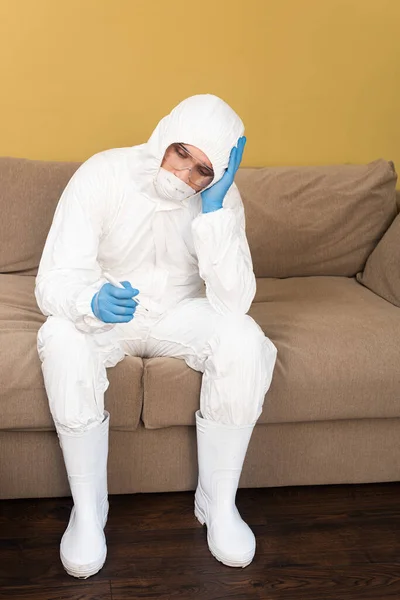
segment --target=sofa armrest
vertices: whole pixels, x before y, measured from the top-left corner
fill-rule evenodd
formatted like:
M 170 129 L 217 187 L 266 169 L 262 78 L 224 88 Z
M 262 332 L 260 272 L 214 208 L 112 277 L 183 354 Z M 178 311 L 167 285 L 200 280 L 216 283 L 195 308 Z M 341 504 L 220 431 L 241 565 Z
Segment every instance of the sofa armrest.
M 357 281 L 394 305 L 400 308 L 400 214 L 398 214 L 369 257 L 362 272 L 357 273 L 356 277 Z

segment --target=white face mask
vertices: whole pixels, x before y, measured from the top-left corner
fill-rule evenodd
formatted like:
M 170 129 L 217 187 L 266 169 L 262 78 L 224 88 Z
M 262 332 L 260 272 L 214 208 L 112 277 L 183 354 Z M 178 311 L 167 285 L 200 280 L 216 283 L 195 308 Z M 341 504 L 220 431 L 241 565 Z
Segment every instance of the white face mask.
M 187 184 L 172 173 L 161 167 L 160 168 L 154 182 L 157 191 L 160 197 L 168 200 L 177 201 L 182 201 L 198 193 Z

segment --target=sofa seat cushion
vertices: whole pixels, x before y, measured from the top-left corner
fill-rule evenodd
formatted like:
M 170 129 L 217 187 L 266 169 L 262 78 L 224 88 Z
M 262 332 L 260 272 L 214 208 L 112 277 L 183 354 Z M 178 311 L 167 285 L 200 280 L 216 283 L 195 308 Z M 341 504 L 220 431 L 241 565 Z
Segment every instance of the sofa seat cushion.
M 0 274 L 0 429 L 53 430 L 54 426 L 48 405 L 39 358 L 37 354 L 36 343 L 37 331 L 45 320 L 36 304 L 34 293 L 35 278 L 31 276 L 11 275 Z M 134 430 L 138 425 L 142 408 L 142 375 L 143 367 L 141 358 L 128 357 L 112 369 L 108 369 L 110 384 L 105 396 L 105 404 L 111 414 L 111 428 L 123 430 Z
M 387 418 L 400 417 L 400 398 L 398 391 L 400 384 L 400 310 L 357 282 L 355 278 L 333 277 L 307 277 L 302 278 L 258 280 L 257 297 L 250 310 L 251 315 L 277 347 L 278 355 L 273 380 L 265 401 L 259 423 L 307 422 L 340 419 Z M 167 358 L 154 358 L 144 361 L 144 397 L 143 420 L 147 428 L 158 428 L 176 425 L 195 425 L 194 413 L 199 406 L 201 375 L 188 368 L 182 360 Z

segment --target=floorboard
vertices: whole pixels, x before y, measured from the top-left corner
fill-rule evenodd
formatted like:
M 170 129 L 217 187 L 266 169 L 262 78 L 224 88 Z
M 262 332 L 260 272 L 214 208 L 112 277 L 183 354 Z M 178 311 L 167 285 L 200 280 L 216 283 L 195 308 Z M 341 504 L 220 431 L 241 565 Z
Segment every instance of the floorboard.
M 234 569 L 224 566 L 212 557 L 207 546 L 206 528 L 199 524 L 193 514 L 193 493 L 147 494 L 110 497 L 110 514 L 106 529 L 108 552 L 106 564 L 98 574 L 86 580 L 76 580 L 66 574 L 59 560 L 59 542 L 68 520 L 72 502 L 70 498 L 31 500 L 0 501 L 0 600 L 132 600 L 141 598 L 163 600 L 216 600 L 220 599 L 241 600 L 263 599 L 276 600 L 400 600 L 400 483 L 298 487 L 239 490 L 237 500 L 239 510 L 256 534 L 257 549 L 254 561 L 246 569 Z

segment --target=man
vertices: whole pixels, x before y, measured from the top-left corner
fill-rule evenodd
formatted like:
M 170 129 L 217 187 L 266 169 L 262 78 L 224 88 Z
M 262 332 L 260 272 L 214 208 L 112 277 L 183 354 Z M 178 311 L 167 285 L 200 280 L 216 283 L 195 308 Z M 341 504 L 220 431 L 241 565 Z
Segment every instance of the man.
M 227 104 L 211 94 L 187 98 L 159 123 L 146 145 L 104 151 L 92 157 L 79 168 L 67 186 L 59 202 L 40 263 L 35 292 L 40 310 L 49 317 L 38 333 L 38 348 L 50 407 L 61 446 L 74 504 L 69 523 L 60 545 L 61 560 L 68 574 L 85 579 L 99 571 L 105 562 L 107 549 L 103 530 L 108 514 L 107 469 L 109 414 L 104 409 L 104 393 L 108 386 L 106 370 L 128 356 L 169 356 L 183 359 L 190 367 L 203 373 L 200 408 L 196 413 L 199 476 L 195 499 L 195 515 L 207 528 L 209 550 L 221 563 L 242 568 L 250 563 L 255 553 L 255 536 L 236 510 L 235 497 L 248 444 L 272 378 L 278 350 L 247 314 L 255 293 L 255 279 L 246 235 L 243 205 L 233 178 L 240 164 L 245 143 L 243 122 Z

